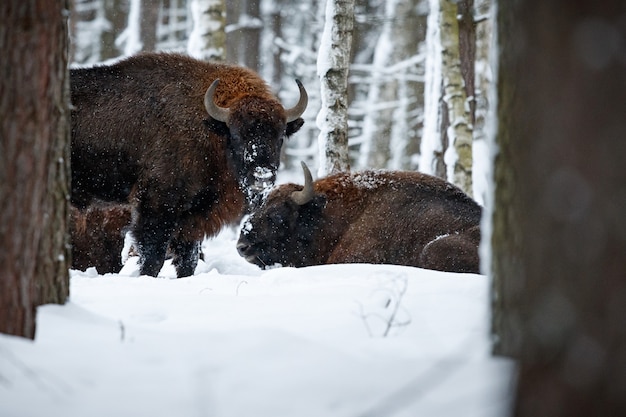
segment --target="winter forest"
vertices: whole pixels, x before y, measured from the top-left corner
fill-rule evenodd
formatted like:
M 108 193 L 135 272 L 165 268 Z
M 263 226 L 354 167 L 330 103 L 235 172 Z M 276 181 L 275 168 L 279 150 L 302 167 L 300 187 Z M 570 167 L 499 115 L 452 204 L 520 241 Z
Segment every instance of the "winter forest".
M 0 13 L 0 417 L 159 416 L 411 417 L 415 416 L 546 417 L 626 416 L 626 91 L 626 3 L 622 0 L 579 2 L 568 0 L 159 0 L 1 0 Z M 123 122 L 111 127 L 98 110 L 79 117 L 69 70 L 114 64 L 140 52 L 178 52 L 200 60 L 237 64 L 260 74 L 286 110 L 303 101 L 298 79 L 309 94 L 306 110 L 283 123 L 305 123 L 282 145 L 274 145 L 274 169 L 280 156 L 277 187 L 286 182 L 308 183 L 290 194 L 289 206 L 323 207 L 300 163 L 306 162 L 316 179 L 348 170 L 364 190 L 385 188 L 358 171 L 423 173 L 474 209 L 474 270 L 457 272 L 393 262 L 320 263 L 301 267 L 250 261 L 239 243 L 254 227 L 245 213 L 207 239 L 202 228 L 197 242 L 167 237 L 154 273 L 144 273 L 143 253 L 122 226 L 116 233 L 123 248 L 108 249 L 123 266 L 112 272 L 72 267 L 73 192 L 75 119 L 103 122 L 95 141 L 105 141 L 112 130 L 131 131 Z M 214 81 L 200 104 L 197 94 L 180 94 L 186 105 L 167 107 L 165 98 L 150 103 L 177 114 L 200 106 L 205 127 L 226 130 L 228 110 L 215 103 Z M 402 210 L 386 209 L 361 229 L 383 231 L 388 247 L 405 241 L 415 216 L 405 204 Z M 172 212 L 204 203 L 174 203 L 172 195 L 189 185 L 175 176 L 181 163 L 163 175 L 178 179 L 161 200 L 164 223 L 149 218 L 160 233 Z M 226 172 L 237 193 L 209 202 L 236 208 L 255 188 Z M 138 223 L 140 195 L 133 185 L 124 190 L 125 225 Z M 460 237 L 464 231 L 435 235 L 425 246 Z M 117 170 L 119 162 L 105 161 L 95 178 Z M 354 240 L 360 248 L 374 247 L 374 233 Z M 115 112 L 123 114 L 133 100 L 125 96 Z M 460 252 L 444 253 L 444 262 L 463 258 Z M 290 234 L 272 245 L 288 250 Z M 180 259 L 182 246 L 198 265 Z M 157 84 L 151 79 L 137 89 L 144 92 Z M 332 219 L 321 241 L 336 230 Z M 285 223 L 285 217 L 268 217 L 271 224 Z M 438 225 L 459 220 L 436 216 Z M 105 221 L 86 229 L 98 234 Z M 204 167 L 210 152 L 198 153 Z M 95 94 L 96 100 L 107 93 L 107 85 Z M 188 274 L 179 274 L 180 263 L 186 263 Z M 375 206 L 391 207 L 380 197 Z
M 476 144 L 480 162 L 485 159 L 485 119 L 488 109 L 487 86 L 491 78 L 488 59 L 491 31 L 489 14 L 490 0 L 444 2 L 424 0 L 355 1 L 350 10 L 353 15 L 352 42 L 341 51 L 348 56 L 347 100 L 348 164 L 352 169 L 377 168 L 417 170 L 447 178 L 472 195 L 472 143 Z M 187 53 L 195 57 L 241 64 L 259 72 L 286 104 L 296 100 L 297 90 L 294 79 L 300 79 L 310 93 L 303 130 L 285 145 L 282 168 L 299 167 L 301 160 L 326 172 L 320 159 L 320 122 L 316 121 L 321 107 L 319 65 L 321 59 L 326 7 L 325 1 L 283 2 L 266 0 L 234 2 L 228 1 L 165 0 L 161 2 L 134 0 L 75 0 L 70 19 L 70 62 L 74 65 L 89 65 L 144 51 L 174 51 Z M 478 165 L 478 199 L 482 201 L 486 183 L 485 165 Z M 441 53 L 428 55 L 428 51 L 438 51 L 440 45 L 445 45 Z

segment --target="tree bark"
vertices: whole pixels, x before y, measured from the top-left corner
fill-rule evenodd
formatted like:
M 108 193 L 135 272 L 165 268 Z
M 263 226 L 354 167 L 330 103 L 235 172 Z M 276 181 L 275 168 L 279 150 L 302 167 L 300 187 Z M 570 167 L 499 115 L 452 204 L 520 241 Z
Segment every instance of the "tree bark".
M 161 2 L 154 2 L 150 0 L 141 0 L 139 24 L 140 28 L 140 37 L 142 46 L 141 51 L 156 51 L 158 42 L 157 35 L 157 28 L 159 21 L 159 11 Z
M 104 2 L 105 8 L 104 12 L 106 20 L 110 25 L 102 34 L 102 45 L 101 60 L 107 60 L 115 58 L 121 55 L 122 51 L 116 43 L 117 37 L 124 29 L 127 23 L 128 16 L 124 6 L 124 0 L 107 0 Z
M 319 138 L 320 150 L 320 165 L 319 172 L 320 176 L 336 172 L 349 170 L 348 145 L 348 98 L 347 94 L 351 47 L 352 43 L 352 33 L 354 26 L 354 0 L 326 0 L 325 26 L 319 51 L 317 68 L 321 84 L 321 109 L 317 119 L 320 130 Z
M 440 0 L 440 31 L 442 51 L 442 63 L 443 99 L 447 107 L 449 123 L 447 133 L 449 144 L 444 157 L 448 170 L 447 179 L 458 186 L 469 195 L 472 195 L 472 117 L 468 103 L 468 89 L 473 89 L 473 70 L 467 69 L 474 65 L 473 54 L 468 55 L 466 63 L 462 66 L 461 53 L 461 39 L 463 39 L 466 48 L 474 48 L 468 44 L 474 40 L 466 32 L 462 38 L 457 16 L 459 13 L 460 5 L 468 2 L 461 2 L 457 4 L 451 0 Z M 462 72 L 464 66 L 471 82 L 471 86 L 467 85 Z
M 257 71 L 259 70 L 259 51 L 261 31 L 263 26 L 260 17 L 259 0 L 246 0 L 241 2 L 226 2 L 227 14 L 227 26 L 228 30 L 227 37 L 227 60 L 247 67 Z
M 515 416 L 626 416 L 626 263 L 623 258 L 626 253 L 626 171 L 623 166 L 626 155 L 626 93 L 624 48 L 626 8 L 622 0 L 591 2 L 561 0 L 530 0 L 524 1 L 500 2 L 497 23 L 499 44 L 497 156 L 495 160 L 495 207 L 491 237 L 495 352 L 519 358 L 519 373 L 514 411 Z
M 41 0 L 4 0 L 0 5 L 0 51 L 3 74 L 0 80 L 0 199 L 2 206 L 0 213 L 0 275 L 0 332 L 34 338 L 36 325 L 35 314 L 37 306 L 46 303 L 65 303 L 69 292 L 68 268 L 70 264 L 67 226 L 69 143 L 68 117 L 67 36 L 66 26 L 67 3 Z
M 259 70 L 260 39 L 262 27 L 262 23 L 260 19 L 260 0 L 245 0 L 245 15 L 248 20 L 247 24 L 243 25 L 242 30 L 242 49 L 244 53 L 243 56 L 243 65 L 256 71 Z

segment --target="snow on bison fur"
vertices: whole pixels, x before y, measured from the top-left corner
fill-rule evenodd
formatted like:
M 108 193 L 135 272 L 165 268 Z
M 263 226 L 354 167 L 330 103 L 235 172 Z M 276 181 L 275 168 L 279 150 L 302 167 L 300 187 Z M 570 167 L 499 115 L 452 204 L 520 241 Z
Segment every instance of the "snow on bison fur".
M 72 108 L 71 117 L 71 164 L 72 168 L 71 199 L 76 208 L 85 209 L 95 200 L 132 204 L 133 210 L 132 232 L 140 255 L 140 274 L 157 276 L 163 264 L 169 246 L 178 277 L 192 276 L 198 259 L 198 242 L 219 232 L 224 225 L 238 222 L 247 209 L 258 203 L 274 182 L 283 139 L 296 132 L 304 124 L 301 115 L 307 106 L 307 95 L 299 81 L 300 99 L 293 108 L 285 109 L 257 73 L 243 67 L 203 62 L 179 54 L 145 53 L 110 65 L 70 70 Z
M 303 164 L 306 185 L 286 184 L 275 188 L 261 207 L 249 217 L 243 226 L 237 246 L 239 253 L 248 261 L 262 267 L 276 265 L 300 267 L 313 265 L 343 263 L 381 263 L 405 265 L 452 272 L 479 272 L 478 248 L 480 236 L 481 207 L 458 188 L 438 178 L 415 172 L 386 171 L 378 170 L 355 173 L 338 173 L 313 182 L 308 168 Z

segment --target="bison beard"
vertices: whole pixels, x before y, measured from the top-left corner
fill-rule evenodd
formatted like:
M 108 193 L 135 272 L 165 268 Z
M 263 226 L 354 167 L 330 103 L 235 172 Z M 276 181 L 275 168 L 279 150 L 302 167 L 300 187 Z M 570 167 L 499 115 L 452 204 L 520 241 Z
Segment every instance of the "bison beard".
M 358 173 L 340 173 L 313 182 L 309 171 L 304 164 L 305 187 L 292 184 L 282 185 L 273 190 L 259 210 L 251 215 L 243 227 L 237 246 L 239 252 L 245 259 L 262 267 L 278 264 L 298 267 L 323 264 L 344 263 L 384 263 L 405 265 L 452 272 L 479 272 L 478 247 L 480 240 L 481 207 L 458 188 L 440 179 L 416 172 L 370 171 Z
M 72 182 L 72 205 L 84 210 L 97 200 L 131 204 L 133 209 L 132 231 L 140 254 L 140 274 L 155 276 L 160 272 L 169 246 L 178 277 L 193 275 L 198 258 L 198 243 L 206 236 L 215 236 L 224 225 L 236 223 L 246 211 L 260 203 L 267 188 L 274 184 L 283 139 L 296 132 L 303 124 L 301 117 L 307 105 L 307 94 L 299 81 L 300 99 L 294 108 L 285 109 L 257 74 L 243 67 L 208 63 L 177 54 L 150 53 L 138 55 L 108 66 L 70 70 L 72 109 L 71 117 L 72 131 L 71 150 Z

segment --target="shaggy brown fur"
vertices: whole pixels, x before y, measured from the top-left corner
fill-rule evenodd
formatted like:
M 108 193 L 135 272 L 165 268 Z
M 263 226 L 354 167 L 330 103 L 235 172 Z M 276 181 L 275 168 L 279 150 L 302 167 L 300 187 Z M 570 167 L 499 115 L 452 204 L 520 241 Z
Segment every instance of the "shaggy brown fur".
M 150 53 L 129 58 L 113 65 L 71 70 L 70 79 L 72 105 L 72 204 L 81 209 L 88 207 L 94 199 L 132 204 L 134 212 L 132 229 L 140 254 L 140 270 L 142 274 L 156 276 L 162 267 L 168 246 L 172 252 L 179 277 L 192 275 L 198 259 L 198 241 L 205 236 L 214 236 L 224 225 L 238 222 L 248 205 L 258 201 L 260 186 L 272 185 L 279 162 L 280 150 L 284 138 L 298 130 L 303 122 L 301 117 L 287 123 L 285 109 L 257 74 L 246 68 L 222 64 L 211 64 L 180 55 Z M 209 117 L 203 97 L 215 79 L 220 79 L 213 100 L 218 106 L 230 108 L 230 116 L 225 123 Z M 270 173 L 259 186 L 258 172 Z
M 130 206 L 118 205 L 112 205 L 100 206 L 94 205 L 82 211 L 72 207 L 70 211 L 70 232 L 72 244 L 72 269 L 85 270 L 90 267 L 95 267 L 100 274 L 119 272 L 122 267 L 121 254 L 124 244 L 124 235 L 131 222 L 131 211 Z
M 302 190 L 302 185 L 288 184 L 275 188 L 259 211 L 252 214 L 242 230 L 238 244 L 239 251 L 247 260 L 260 266 L 268 266 L 278 263 L 284 266 L 302 266 L 339 263 L 383 263 L 407 265 L 454 272 L 479 272 L 478 249 L 480 231 L 481 207 L 458 188 L 438 178 L 414 172 L 366 171 L 359 173 L 342 173 L 333 175 L 314 182 L 314 197 L 304 205 L 297 205 L 291 196 L 294 191 Z

